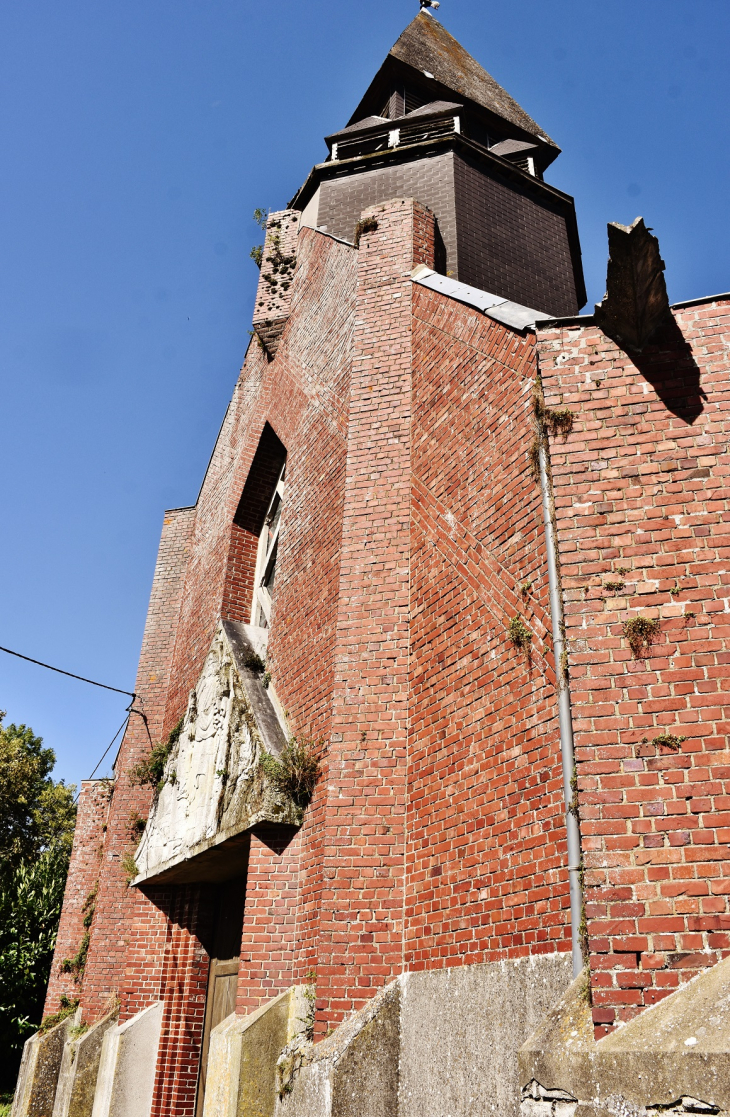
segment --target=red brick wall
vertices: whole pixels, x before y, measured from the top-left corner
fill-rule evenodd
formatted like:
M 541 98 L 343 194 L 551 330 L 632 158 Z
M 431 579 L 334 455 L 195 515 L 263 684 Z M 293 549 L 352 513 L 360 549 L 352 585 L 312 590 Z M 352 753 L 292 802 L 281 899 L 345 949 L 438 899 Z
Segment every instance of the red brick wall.
M 296 925 L 301 835 L 278 827 L 260 826 L 251 833 L 236 1011 L 245 1016 L 295 983 L 293 967 L 296 942 Z
M 151 788 L 137 786 L 130 781 L 130 770 L 149 753 L 152 744 L 161 739 L 174 641 L 193 517 L 192 508 L 166 512 L 135 687 L 138 694 L 117 762 L 113 796 L 110 805 L 92 935 L 81 995 L 85 1019 L 93 1019 L 101 1013 L 112 995 L 120 992 L 128 947 L 144 921 L 155 924 L 165 919 L 143 896 L 129 889 L 121 861 L 125 854 L 135 849 L 129 828 L 130 815 L 147 816 L 152 795 Z M 151 956 L 149 966 L 155 966 L 155 959 Z
M 539 333 L 540 363 L 547 407 L 569 407 L 576 415 L 572 434 L 552 440 L 552 463 L 570 658 L 595 1025 L 599 1035 L 672 992 L 677 986 L 730 951 L 730 867 L 727 845 L 730 834 L 730 754 L 727 741 L 730 614 L 729 474 L 730 392 L 728 381 L 730 314 L 726 299 L 674 311 L 677 326 L 632 360 L 594 326 L 552 327 Z M 635 658 L 623 632 L 624 622 L 637 616 L 660 620 L 661 630 L 647 653 Z M 686 738 L 671 748 L 654 739 L 667 733 Z
M 278 563 L 275 606 L 289 619 L 280 639 L 290 647 L 293 681 L 285 704 L 297 729 L 313 725 L 312 704 L 322 710 L 327 683 L 326 646 L 328 635 L 327 603 L 336 593 L 336 586 L 325 581 L 325 573 L 336 563 L 337 485 L 344 435 L 342 413 L 348 385 L 349 345 L 356 251 L 307 228 L 299 236 L 296 280 L 290 293 L 292 316 L 284 329 L 275 361 L 269 362 L 256 343 L 251 345 L 199 497 L 165 725 L 173 727 L 185 707 L 189 691 L 196 682 L 224 602 L 230 616 L 247 620 L 245 605 L 250 566 L 240 564 L 241 581 L 237 586 L 235 567 L 242 544 L 238 532 L 231 545 L 232 524 L 267 421 L 287 450 L 287 492 L 280 529 L 280 554 L 288 533 L 293 533 L 292 543 L 286 545 L 293 560 Z M 296 568 L 321 605 L 318 617 L 314 600 L 310 609 L 305 598 L 284 588 Z M 305 645 L 309 633 L 315 636 L 314 650 Z M 272 641 L 272 664 L 279 653 Z M 313 567 L 306 577 L 304 563 Z
M 297 236 L 300 216 L 298 211 L 285 210 L 269 214 L 262 257 L 262 263 L 253 316 L 253 327 L 261 341 L 266 347 L 269 357 L 275 356 L 283 329 L 289 314 L 292 296 L 292 287 L 297 249 Z
M 231 526 L 231 533 L 221 612 L 222 618 L 248 624 L 251 623 L 251 613 L 258 544 L 259 540 L 257 536 L 234 522 Z
M 378 228 L 362 236 L 359 253 L 341 552 L 333 705 L 329 756 L 318 960 L 318 1033 L 361 1005 L 402 968 L 409 632 L 408 563 L 409 544 L 411 385 L 411 270 L 417 263 L 433 263 L 434 218 L 426 209 L 411 200 L 400 200 L 366 211 L 376 218 Z
M 109 812 L 111 782 L 104 780 L 82 781 L 71 859 L 45 1005 L 44 1016 L 58 1012 L 60 995 L 64 994 L 72 999 L 79 995 L 80 974 L 64 973 L 60 970 L 64 960 L 77 955 L 86 931 L 84 920 L 86 913 L 92 911 L 95 903 L 94 894 L 98 886 L 105 834 L 104 830 Z
M 152 1106 L 151 1117 L 193 1117 L 206 1003 L 209 958 L 201 940 L 209 942 L 212 936 L 215 906 L 212 888 L 207 886 L 192 884 L 172 888 L 166 892 L 159 890 L 153 899 L 159 906 L 169 911 L 164 946 L 164 962 L 157 999 L 163 1000 L 164 1008 Z
M 406 961 L 409 968 L 428 969 L 569 948 L 565 826 L 541 493 L 530 474 L 527 451 L 533 436 L 534 339 L 491 321 L 478 311 L 415 286 L 414 333 L 411 559 L 410 563 L 411 687 L 408 798 L 408 857 Z M 533 633 L 530 659 L 508 639 L 508 625 L 519 615 Z

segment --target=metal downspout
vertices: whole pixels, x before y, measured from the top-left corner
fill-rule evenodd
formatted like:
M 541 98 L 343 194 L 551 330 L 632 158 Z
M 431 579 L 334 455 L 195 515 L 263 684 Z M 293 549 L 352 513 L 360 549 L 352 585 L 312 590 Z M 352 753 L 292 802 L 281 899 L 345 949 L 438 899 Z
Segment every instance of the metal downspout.
M 581 847 L 574 781 L 575 765 L 570 689 L 567 674 L 562 593 L 558 574 L 557 537 L 551 497 L 545 434 L 544 429 L 538 431 L 539 451 L 539 468 L 546 539 L 550 603 L 555 663 L 564 790 L 570 898 L 573 974 L 576 978 L 584 968 L 581 938 L 581 925 L 583 917 L 583 899 L 581 881 Z

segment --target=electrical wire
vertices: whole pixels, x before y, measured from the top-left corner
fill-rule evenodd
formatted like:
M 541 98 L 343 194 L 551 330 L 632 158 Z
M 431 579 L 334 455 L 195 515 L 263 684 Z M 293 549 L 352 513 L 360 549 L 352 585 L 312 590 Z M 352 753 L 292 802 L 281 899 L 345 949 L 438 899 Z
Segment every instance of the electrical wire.
M 131 716 L 131 710 L 115 734 L 107 748 L 94 769 L 88 778 L 90 781 L 98 770 L 120 734 L 125 730 Z
M 47 664 L 4 647 L 0 646 L 1 651 L 34 664 L 89 684 L 131 697 L 134 700 L 137 696 L 135 692 L 131 692 L 100 683 Z

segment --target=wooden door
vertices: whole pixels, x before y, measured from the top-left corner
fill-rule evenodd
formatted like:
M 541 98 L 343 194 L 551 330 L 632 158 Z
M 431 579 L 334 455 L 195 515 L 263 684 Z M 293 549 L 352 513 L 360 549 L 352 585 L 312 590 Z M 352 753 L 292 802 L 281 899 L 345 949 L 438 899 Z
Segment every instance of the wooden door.
M 211 1031 L 235 1011 L 242 931 L 245 888 L 245 879 L 237 879 L 218 889 L 216 927 L 210 964 L 206 1000 L 206 1008 L 196 1104 L 196 1117 L 202 1117 Z

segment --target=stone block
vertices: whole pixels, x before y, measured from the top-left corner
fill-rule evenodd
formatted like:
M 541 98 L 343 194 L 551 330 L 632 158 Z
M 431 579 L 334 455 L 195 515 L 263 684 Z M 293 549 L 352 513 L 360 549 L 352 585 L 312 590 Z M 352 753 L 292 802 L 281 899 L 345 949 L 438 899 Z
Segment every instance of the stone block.
M 163 1012 L 163 1002 L 156 1002 L 122 1024 L 107 1030 L 103 1038 L 92 1117 L 149 1117 L 151 1107 Z
M 470 1117 L 492 1112 L 503 1117 L 517 1117 L 520 1102 L 518 1051 L 545 1013 L 561 1000 L 571 981 L 571 955 L 561 953 L 501 962 L 410 973 L 404 977 L 401 1022 L 402 1037 L 399 1117 L 420 1117 L 424 1114 L 447 1114 L 451 1117 Z
M 543 1101 L 562 1093 L 579 1117 L 613 1114 L 618 1117 L 636 1114 L 724 1114 L 730 1112 L 730 957 L 703 972 L 671 994 L 598 1042 L 594 1041 L 586 974 L 581 975 L 570 987 L 562 1003 L 551 1012 L 520 1050 L 519 1059 L 523 1117 L 538 1117 L 535 1098 Z M 554 1116 L 560 1111 L 556 1102 Z
M 277 1095 L 277 1062 L 285 1049 L 292 1047 L 306 1026 L 308 1005 L 305 987 L 292 987 L 244 1018 L 233 1014 L 220 1023 L 211 1033 L 206 1082 L 204 1117 L 273 1117 Z
M 52 1117 L 63 1055 L 68 1033 L 79 1015 L 77 1011 L 46 1032 L 39 1032 L 29 1038 L 25 1044 L 10 1117 Z
M 401 978 L 377 994 L 365 1007 L 342 1024 L 334 1034 L 313 1047 L 305 1054 L 301 1068 L 287 1085 L 288 1090 L 277 1100 L 276 1117 L 392 1117 L 398 1113 L 398 1091 L 400 1044 Z
M 74 1036 L 73 1031 L 69 1034 L 64 1047 L 52 1117 L 91 1117 L 93 1106 L 104 1036 L 116 1023 L 117 1016 L 116 1011 L 103 1018 L 80 1036 Z

